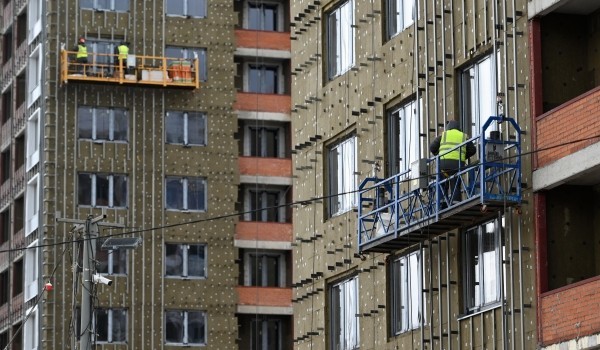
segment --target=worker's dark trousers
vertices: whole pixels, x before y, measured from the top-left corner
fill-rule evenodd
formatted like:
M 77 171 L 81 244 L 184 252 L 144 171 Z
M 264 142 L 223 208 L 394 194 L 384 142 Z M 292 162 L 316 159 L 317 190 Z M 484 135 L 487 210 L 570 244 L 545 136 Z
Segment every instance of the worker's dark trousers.
M 447 204 L 444 199 L 440 197 L 440 204 L 443 208 L 451 205 L 455 202 L 461 201 L 461 188 L 456 188 L 458 182 L 458 178 L 453 176 L 457 174 L 458 171 L 464 169 L 465 165 L 462 161 L 456 160 L 441 159 L 440 162 L 440 179 L 450 179 L 444 182 L 442 187 L 444 192 L 447 196 L 448 200 Z

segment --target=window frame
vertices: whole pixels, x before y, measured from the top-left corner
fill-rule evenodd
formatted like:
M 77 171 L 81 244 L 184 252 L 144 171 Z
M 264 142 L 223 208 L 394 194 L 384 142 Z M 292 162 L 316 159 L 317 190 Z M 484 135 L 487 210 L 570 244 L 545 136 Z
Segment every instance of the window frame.
M 287 189 L 274 187 L 260 188 L 248 187 L 245 188 L 244 205 L 245 212 L 244 217 L 244 221 L 265 222 L 277 222 L 282 223 L 287 222 L 286 207 L 285 208 L 286 201 Z M 264 198 L 270 194 L 277 194 L 277 208 L 274 208 L 268 205 L 268 198 Z M 261 202 L 253 201 L 253 193 L 256 195 L 261 197 Z M 271 211 L 275 212 L 276 220 L 269 220 L 269 218 Z
M 472 137 L 479 136 L 481 128 L 490 116 L 497 114 L 496 108 L 498 88 L 496 83 L 500 80 L 499 73 L 496 69 L 497 62 L 500 53 L 495 54 L 489 53 L 479 58 L 460 70 L 459 84 L 460 88 L 460 109 L 462 129 Z M 488 129 L 488 135 L 493 130 L 498 128 Z M 488 70 L 484 67 L 489 64 Z M 483 92 L 490 90 L 487 94 Z
M 425 157 L 421 137 L 421 130 L 424 124 L 424 120 L 422 104 L 422 100 L 420 97 L 417 103 L 415 99 L 395 106 L 388 111 L 387 139 L 388 137 L 387 152 L 388 157 L 387 168 L 388 176 L 399 174 L 411 169 L 411 164 L 420 159 Z M 407 112 L 410 113 L 407 118 Z
M 244 92 L 248 93 L 263 94 L 274 94 L 279 95 L 284 94 L 285 82 L 285 77 L 283 73 L 283 64 L 278 62 L 260 62 L 262 63 L 244 62 Z M 260 67 L 260 72 L 263 73 L 267 69 L 273 69 L 275 72 L 275 84 L 274 88 L 272 92 L 257 91 L 251 90 L 252 84 L 251 74 L 252 66 Z M 265 86 L 260 80 L 259 85 L 261 87 Z
M 267 138 L 263 137 L 265 132 L 274 132 L 276 140 L 276 156 L 272 158 L 285 158 L 286 156 L 285 152 L 286 144 L 286 129 L 283 125 L 269 124 L 262 123 L 258 125 L 248 123 L 244 125 L 243 156 L 250 157 L 271 158 L 266 154 L 268 150 Z M 260 143 L 256 141 L 256 154 L 253 154 L 253 150 L 252 146 L 254 142 L 253 134 L 253 130 L 256 130 L 257 135 L 261 136 Z
M 208 6 L 206 0 L 201 0 L 203 3 L 203 14 L 199 15 L 191 15 L 187 13 L 189 8 L 188 3 L 193 0 L 165 0 L 164 6 L 165 16 L 170 17 L 177 17 L 188 18 L 199 19 L 208 17 Z M 182 3 L 184 13 L 171 13 L 167 12 L 168 10 L 168 1 L 181 1 Z
M 31 44 L 36 37 L 41 33 L 42 28 L 42 24 L 43 0 L 30 0 L 28 3 L 27 14 L 28 18 L 27 20 L 28 26 L 27 34 L 28 44 Z
M 128 109 L 124 108 L 108 107 L 102 107 L 82 105 L 77 108 L 77 117 L 78 139 L 81 140 L 91 140 L 95 142 L 104 142 L 127 143 L 129 139 L 129 116 Z M 91 114 L 91 138 L 81 136 L 82 115 L 83 109 L 89 109 Z M 108 138 L 102 138 L 98 137 L 99 121 L 98 122 L 100 111 L 107 111 L 109 120 L 108 123 Z M 125 120 L 125 134 L 124 139 L 115 139 L 116 127 L 117 124 L 115 111 L 119 111 L 123 112 L 124 122 Z
M 207 117 L 206 113 L 198 111 L 182 111 L 170 110 L 165 113 L 165 143 L 168 144 L 188 146 L 207 146 L 208 128 L 208 124 Z M 169 125 L 174 123 L 169 123 L 168 119 L 170 116 L 170 114 L 180 114 L 183 118 L 182 124 L 183 130 L 178 130 L 183 133 L 183 143 L 175 142 L 169 142 Z M 189 124 L 190 114 L 197 115 L 203 122 L 203 132 L 201 136 L 203 143 L 189 143 L 189 133 L 190 135 Z
M 325 42 L 327 57 L 327 72 L 328 82 L 350 70 L 355 65 L 355 30 L 354 15 L 355 9 L 354 0 L 347 0 L 340 3 L 336 6 L 326 13 L 326 38 Z M 350 19 L 343 18 L 347 11 L 350 11 Z M 345 48 L 343 44 L 347 40 L 350 48 Z M 338 33 L 341 33 L 341 37 L 338 37 Z M 351 9 L 346 9 L 347 5 Z
M 105 308 L 101 307 L 94 310 L 93 321 L 95 331 L 94 340 L 99 344 L 123 344 L 127 343 L 128 339 L 128 308 Z M 123 330 L 125 339 L 121 340 L 114 340 L 115 320 L 115 312 L 117 311 L 121 312 L 124 317 L 124 324 L 125 326 Z M 106 328 L 107 340 L 100 340 L 98 330 L 100 327 L 98 320 L 98 311 L 105 311 L 107 314 L 107 323 Z
M 466 229 L 461 236 L 462 238 L 462 249 L 461 260 L 462 264 L 463 300 L 463 310 L 466 315 L 475 313 L 484 310 L 500 306 L 503 296 L 502 284 L 506 273 L 502 262 L 505 258 L 506 251 L 503 243 L 504 217 L 499 214 L 498 217 L 477 224 Z M 493 239 L 494 245 L 494 250 L 485 251 L 482 238 L 485 227 L 491 224 L 494 225 Z M 487 260 L 493 262 L 493 274 L 486 273 L 486 267 L 485 254 L 493 252 L 492 260 Z M 471 238 L 472 232 L 477 235 L 477 249 L 475 258 L 469 255 L 473 242 Z M 494 294 L 491 299 L 486 294 L 490 282 L 494 287 Z M 474 267 L 469 258 L 479 262 L 481 256 L 484 260 L 482 264 L 477 263 Z
M 103 8 L 99 7 L 101 0 L 91 0 L 93 3 L 92 7 L 88 7 L 84 6 L 84 1 L 80 1 L 79 4 L 79 8 L 83 10 L 104 11 L 109 12 L 128 13 L 130 10 L 130 4 L 129 0 L 107 0 L 110 1 L 110 8 Z M 126 3 L 127 5 L 127 9 L 115 9 L 115 4 L 117 4 L 118 3 Z
M 283 324 L 281 319 L 277 318 L 267 317 L 270 315 L 265 315 L 262 317 L 253 317 L 250 322 L 251 324 L 251 332 L 250 336 L 252 348 L 254 350 L 283 350 Z M 269 324 L 273 323 L 277 325 L 277 334 L 275 335 L 277 339 L 277 345 L 275 349 L 269 347 L 270 343 L 268 341 L 271 335 Z M 260 336 L 260 342 L 258 339 Z
M 284 32 L 284 10 L 282 2 L 270 1 L 244 1 L 244 13 L 246 14 L 243 19 L 243 25 L 244 29 L 251 30 L 261 31 L 276 32 Z M 263 7 L 268 6 L 275 7 L 276 9 L 275 21 L 276 27 L 275 29 L 265 29 L 264 22 L 264 8 L 261 12 L 260 21 L 261 24 L 260 29 L 255 28 L 251 28 L 250 18 L 251 4 L 256 4 Z
M 327 166 L 328 176 L 327 180 L 328 214 L 330 218 L 341 215 L 351 210 L 357 206 L 358 201 L 356 192 L 358 181 L 357 168 L 358 150 L 357 143 L 358 139 L 355 133 L 353 132 L 346 136 L 335 141 L 327 147 Z M 354 169 L 350 169 L 346 166 L 339 166 L 333 169 L 334 164 L 344 164 L 345 155 L 337 155 L 335 163 L 333 159 L 333 151 L 339 147 L 344 147 L 350 140 L 352 143 L 351 148 L 353 153 L 351 161 Z M 344 182 L 350 182 L 348 185 Z M 345 163 L 349 163 L 347 159 Z
M 165 278 L 176 278 L 188 280 L 189 279 L 202 280 L 207 278 L 207 258 L 208 248 L 207 244 L 203 243 L 187 243 L 165 242 L 164 245 L 164 274 Z M 171 246 L 175 246 L 182 251 L 182 255 L 181 268 L 182 271 L 181 275 L 177 274 L 169 274 L 167 270 L 167 262 L 168 258 L 167 251 L 167 245 Z M 202 249 L 203 253 L 201 270 L 202 274 L 199 276 L 189 274 L 190 270 L 189 252 L 191 246 Z
M 331 349 L 339 349 L 350 350 L 359 349 L 360 343 L 360 320 L 358 316 L 359 312 L 359 296 L 358 275 L 353 275 L 333 283 L 328 286 L 328 313 L 330 322 L 328 328 L 329 334 L 328 341 Z M 341 296 L 335 299 L 336 288 L 338 289 L 342 286 L 349 289 L 341 290 L 339 293 L 347 296 L 354 295 L 354 302 L 350 301 L 353 305 L 348 305 L 348 302 L 341 303 L 346 300 Z M 344 310 L 342 306 L 349 306 L 351 310 Z M 347 283 L 350 286 L 346 287 Z M 344 344 L 339 343 L 344 342 Z
M 27 71 L 27 107 L 31 106 L 34 102 L 38 100 L 41 95 L 41 86 L 43 61 L 42 48 L 41 50 L 42 45 L 38 44 L 31 53 L 28 58 Z
M 426 314 L 422 290 L 424 285 L 423 277 L 424 265 L 424 249 L 417 249 L 401 255 L 396 255 L 390 259 L 388 274 L 389 278 L 390 326 L 390 333 L 394 336 L 419 328 L 425 324 L 425 318 Z M 415 276 L 417 280 L 416 283 L 412 283 Z M 413 265 L 416 263 L 417 265 L 416 270 Z
M 81 207 L 104 208 L 124 209 L 128 208 L 129 183 L 127 174 L 111 173 L 78 172 L 78 198 L 77 205 Z M 108 203 L 105 205 L 98 205 L 97 186 L 97 180 L 98 176 L 107 176 L 109 185 L 108 192 Z M 90 175 L 91 180 L 90 184 L 91 188 L 90 200 L 90 204 L 84 204 L 80 203 L 80 198 L 81 184 L 80 177 L 83 175 Z M 125 181 L 127 193 L 123 196 L 125 203 L 121 206 L 114 206 L 115 192 L 115 177 L 119 177 Z
M 206 311 L 194 310 L 165 309 L 164 330 L 165 328 L 164 337 L 164 343 L 167 345 L 184 345 L 188 346 L 192 345 L 196 346 L 201 345 L 206 345 L 208 336 L 207 331 L 207 326 L 208 320 Z M 183 314 L 183 338 L 181 342 L 172 342 L 167 340 L 168 323 L 167 314 L 171 312 L 177 312 Z M 189 340 L 189 313 L 197 313 L 201 315 L 204 322 L 203 327 L 204 328 L 203 335 L 203 341 L 196 343 L 191 343 L 187 340 Z
M 37 350 L 38 348 L 40 338 L 39 329 L 39 319 L 38 306 L 36 305 L 26 311 L 25 323 L 23 326 L 23 349 Z
M 26 192 L 25 225 L 25 235 L 26 237 L 31 234 L 34 230 L 38 228 L 39 224 L 39 213 L 40 207 L 39 203 L 40 199 L 40 183 L 39 185 L 40 178 L 39 174 L 35 174 L 27 183 Z
M 165 176 L 165 209 L 169 211 L 180 211 L 201 212 L 205 212 L 207 209 L 207 198 L 208 196 L 207 191 L 208 187 L 206 177 L 179 176 Z M 199 180 L 203 186 L 203 199 L 201 204 L 201 208 L 196 209 L 196 208 L 190 210 L 188 200 L 189 196 L 188 192 L 189 182 L 190 179 Z M 182 208 L 174 208 L 169 206 L 169 187 L 168 189 L 169 180 L 178 180 L 182 182 Z
M 167 65 L 171 63 L 175 59 L 194 60 L 194 53 L 198 53 L 199 67 L 199 78 L 201 82 L 206 82 L 208 79 L 208 64 L 207 60 L 208 56 L 208 52 L 207 48 L 201 47 L 187 47 L 171 45 L 166 45 L 164 50 L 165 58 L 167 58 Z M 178 54 L 172 54 L 176 51 L 178 51 Z M 168 51 L 173 52 L 168 54 Z
M 24 272 L 25 274 L 24 278 L 25 282 L 24 293 L 24 301 L 26 302 L 38 295 L 39 288 L 38 284 L 39 258 L 40 258 L 39 253 L 38 241 L 37 239 L 27 246 L 27 250 L 25 252 L 25 268 Z
M 41 139 L 41 117 L 41 111 L 38 107 L 29 117 L 27 123 L 26 136 L 27 134 L 26 147 L 26 170 L 28 171 L 34 166 L 39 163 L 39 151 Z
M 267 287 L 285 288 L 286 284 L 286 253 L 279 251 L 245 251 L 243 256 L 244 258 L 244 286 Z M 261 259 L 264 265 L 266 258 L 275 258 L 277 262 L 277 281 L 276 285 L 269 285 L 268 280 L 268 269 L 261 269 L 260 281 L 253 281 L 253 267 L 255 266 L 252 262 L 257 260 L 252 256 L 256 256 Z
M 124 249 L 114 249 L 106 250 L 101 248 L 104 241 L 103 239 L 96 239 L 96 250 L 94 258 L 96 262 L 96 270 L 99 274 L 113 276 L 126 276 L 128 273 L 128 250 Z M 99 254 L 100 251 L 106 252 L 106 272 L 98 271 L 98 267 L 99 263 L 104 262 L 104 257 L 101 262 Z M 124 261 L 124 264 L 122 264 L 124 272 L 116 271 L 114 270 L 115 265 L 121 266 L 120 262 Z M 117 254 L 119 257 L 115 258 Z
M 389 40 L 402 32 L 414 24 L 416 17 L 418 2 L 414 0 L 386 0 L 385 6 L 386 12 L 386 39 Z M 407 16 L 407 9 L 412 8 L 410 11 L 411 16 Z M 395 16 L 391 15 L 395 12 Z

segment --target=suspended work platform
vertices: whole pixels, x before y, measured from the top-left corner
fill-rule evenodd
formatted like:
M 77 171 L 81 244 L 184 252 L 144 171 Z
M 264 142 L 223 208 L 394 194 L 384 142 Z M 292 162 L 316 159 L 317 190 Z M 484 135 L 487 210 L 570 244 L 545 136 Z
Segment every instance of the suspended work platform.
M 521 131 L 514 119 L 501 116 L 491 116 L 482 127 L 480 135 L 457 146 L 448 152 L 464 147 L 468 142 L 472 142 L 477 146 L 479 158 L 460 169 L 453 175 L 446 177 L 440 169 L 439 158 L 444 154 L 422 161 L 420 169 L 409 170 L 386 179 L 366 178 L 359 187 L 358 243 L 360 252 L 382 252 L 389 253 L 418 243 L 454 229 L 473 225 L 495 216 L 501 210 L 508 207 L 519 207 L 521 200 Z
M 88 53 L 88 63 L 81 63 L 76 60 L 77 52 L 73 51 L 61 50 L 61 84 L 66 84 L 70 82 L 103 83 L 138 86 L 169 87 L 191 89 L 196 89 L 200 88 L 199 63 L 199 58 L 190 59 L 172 58 L 154 56 L 128 55 L 127 59 L 117 60 L 118 54 L 104 54 Z

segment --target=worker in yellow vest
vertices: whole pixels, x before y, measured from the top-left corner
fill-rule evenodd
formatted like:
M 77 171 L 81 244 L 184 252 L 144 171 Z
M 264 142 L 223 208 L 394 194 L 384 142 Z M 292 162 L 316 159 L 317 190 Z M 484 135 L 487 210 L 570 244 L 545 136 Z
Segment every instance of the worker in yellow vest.
M 84 37 L 80 37 L 77 44 L 76 50 L 76 58 L 77 68 L 79 73 L 82 74 L 87 71 L 86 70 L 86 65 L 88 62 L 88 53 L 86 45 L 86 41 Z
M 466 142 L 469 137 L 460 130 L 458 121 L 451 120 L 447 124 L 444 132 L 433 140 L 430 146 L 431 153 L 439 157 L 440 179 L 451 178 L 447 181 L 443 185 L 447 198 L 440 198 L 440 203 L 442 208 L 450 206 L 460 200 L 460 188 L 456 188 L 457 180 L 454 176 L 460 169 L 464 169 L 467 159 L 476 154 L 476 148 L 472 142 Z M 455 148 L 464 143 L 463 147 Z
M 129 51 L 128 44 L 127 42 L 121 40 L 120 45 L 116 47 L 114 51 L 115 55 L 115 72 L 119 72 L 119 66 L 126 75 L 127 73 L 127 59 Z

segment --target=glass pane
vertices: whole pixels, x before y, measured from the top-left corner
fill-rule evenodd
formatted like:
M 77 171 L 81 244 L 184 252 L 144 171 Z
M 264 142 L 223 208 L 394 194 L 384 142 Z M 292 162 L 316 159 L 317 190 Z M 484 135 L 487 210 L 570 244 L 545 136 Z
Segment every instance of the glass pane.
M 277 23 L 278 18 L 277 17 L 277 5 L 265 5 L 267 4 L 263 5 L 263 16 L 264 14 L 263 22 L 263 26 L 262 30 L 271 31 L 276 31 L 278 30 Z
M 184 15 L 184 6 L 183 8 L 184 1 L 182 0 L 166 0 L 166 12 L 167 14 L 176 15 Z M 174 56 L 166 56 L 169 57 L 176 57 Z
M 92 139 L 93 136 L 92 132 L 93 124 L 93 109 L 89 107 L 78 107 L 78 120 L 79 138 Z
M 113 0 L 114 4 L 114 10 L 117 11 L 121 11 L 126 12 L 124 11 L 129 11 L 129 0 Z
M 204 0 L 187 0 L 187 3 L 188 11 L 187 15 L 195 17 L 206 17 L 206 1 Z
M 96 174 L 95 179 L 96 177 L 96 206 L 109 206 L 109 190 L 110 186 L 109 177 L 107 174 Z
M 412 24 L 414 20 L 414 6 L 415 0 L 404 0 L 403 9 L 403 19 L 402 28 L 404 29 L 411 25 L 413 25 Z
M 78 205 L 91 205 L 92 191 L 92 179 L 91 174 L 78 174 Z
M 496 247 L 496 228 L 495 221 L 494 221 L 487 224 L 482 227 L 482 248 L 483 280 L 483 287 L 484 298 L 483 303 L 485 304 L 499 300 L 499 295 L 498 272 L 499 274 L 498 257 Z
M 126 309 L 112 309 L 112 342 L 125 342 L 127 339 L 126 335 L 127 333 L 127 313 Z
M 200 312 L 188 312 L 188 343 L 193 344 L 201 344 L 205 343 L 205 326 L 204 313 Z
M 264 337 L 267 345 L 265 349 L 281 349 L 280 344 L 280 320 L 266 320 L 266 333 L 267 333 Z
M 187 209 L 192 210 L 205 210 L 205 184 L 204 179 L 198 178 L 189 178 L 188 180 L 187 197 L 188 201 L 187 205 Z
M 188 276 L 201 277 L 205 277 L 205 249 L 204 245 L 188 245 Z
M 261 88 L 261 93 L 269 93 L 273 94 L 278 93 L 277 86 L 277 67 L 264 67 L 262 71 Z
M 255 30 L 261 30 L 261 12 L 260 5 L 258 4 L 253 3 L 249 3 L 248 8 L 248 29 Z
M 249 265 L 250 285 L 253 286 L 260 286 L 261 284 L 261 272 L 262 264 L 260 260 L 260 256 L 255 254 L 249 254 Z
M 101 274 L 106 274 L 110 273 L 109 270 L 109 250 L 102 250 L 101 247 L 105 239 L 99 238 L 96 242 L 96 253 L 95 251 L 96 268 L 97 272 Z
M 480 300 L 479 296 L 480 292 L 479 285 L 480 281 L 479 270 L 479 245 L 478 228 L 470 229 L 466 234 L 466 260 L 465 264 L 466 272 L 466 299 L 468 308 L 472 308 L 480 305 Z
M 195 145 L 206 145 L 205 138 L 206 131 L 205 129 L 206 119 L 203 113 L 191 112 L 188 115 L 188 143 Z
M 388 38 L 390 38 L 399 32 L 399 27 L 401 24 L 402 17 L 400 15 L 398 9 L 402 8 L 401 5 L 401 0 L 387 0 L 387 10 L 388 14 L 387 18 L 388 22 L 387 26 L 388 30 Z
M 183 48 L 179 47 L 167 46 L 165 49 L 165 57 L 170 58 L 184 58 Z M 176 0 L 170 0 L 172 1 L 176 1 Z M 179 1 L 177 1 L 177 2 L 181 2 Z
M 166 118 L 166 138 L 167 143 L 182 144 L 184 143 L 184 112 L 168 112 Z
M 266 209 L 266 215 L 267 213 L 266 221 L 273 222 L 279 222 L 279 210 L 278 206 L 279 202 L 279 192 L 267 192 L 264 194 L 265 198 L 265 203 L 262 203 Z
M 111 10 L 111 0 L 96 0 L 97 5 L 97 9 L 107 10 Z
M 127 141 L 128 129 L 128 116 L 126 111 L 122 109 L 113 110 L 114 117 L 114 121 L 113 140 L 120 141 Z
M 420 293 L 421 289 L 420 276 L 420 261 L 418 253 L 411 253 L 408 258 L 408 269 L 409 281 L 408 288 L 409 292 L 408 309 L 409 309 L 408 316 L 409 321 L 407 326 L 412 330 L 420 326 L 420 301 L 421 297 Z
M 181 178 L 178 177 L 166 178 L 166 205 L 167 209 L 183 209 L 183 183 Z
M 101 108 L 96 108 L 96 139 L 105 140 L 109 140 L 110 122 L 110 115 L 111 111 L 109 109 Z
M 90 9 L 94 8 L 94 0 L 80 0 L 80 8 Z
M 178 244 L 165 244 L 165 274 L 168 276 L 183 276 L 183 246 Z
M 266 286 L 275 287 L 279 286 L 279 256 L 265 256 L 264 261 L 264 265 L 263 269 L 265 270 L 266 278 Z
M 265 149 L 265 157 L 279 157 L 278 136 L 279 129 L 265 129 L 265 135 L 264 139 Z
M 249 65 L 248 80 L 248 92 L 256 93 L 260 93 L 261 91 L 261 70 L 260 66 Z
M 354 63 L 354 35 L 352 26 L 353 24 L 353 0 L 349 1 L 340 8 L 340 29 L 339 31 L 340 35 L 338 43 L 339 45 L 340 58 L 339 63 L 340 72 L 343 72 L 349 69 Z
M 109 314 L 108 310 L 104 309 L 97 309 L 95 313 L 96 321 L 96 340 L 100 342 L 108 342 L 108 331 L 109 333 L 108 324 L 108 320 Z
M 168 343 L 183 343 L 184 327 L 184 315 L 182 311 L 165 311 L 165 341 Z
M 127 177 L 123 175 L 113 175 L 113 207 L 126 207 L 127 205 L 128 188 L 127 183 Z
M 124 250 L 110 250 L 109 255 L 112 259 L 112 273 L 115 274 L 126 274 L 127 272 L 127 252 Z

